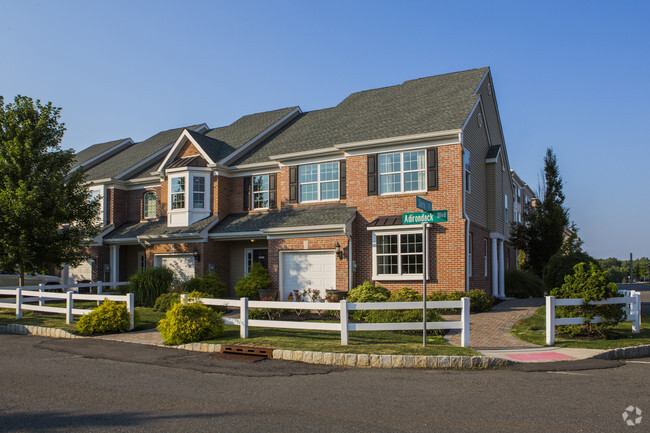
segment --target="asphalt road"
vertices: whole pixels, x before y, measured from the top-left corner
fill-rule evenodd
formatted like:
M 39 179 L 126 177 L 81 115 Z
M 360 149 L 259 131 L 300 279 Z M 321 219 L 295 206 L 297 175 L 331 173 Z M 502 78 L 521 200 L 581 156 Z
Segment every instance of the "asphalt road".
M 273 360 L 266 360 L 252 364 L 211 358 L 206 354 L 99 340 L 67 340 L 0 334 L 0 432 L 39 431 L 159 431 L 234 431 L 329 432 L 440 431 L 466 432 L 487 431 L 520 432 L 527 431 L 584 432 L 648 431 L 650 424 L 650 358 L 628 362 L 597 361 L 530 365 L 500 370 L 470 371 L 343 369 Z M 622 414 L 628 405 L 638 406 L 645 414 L 641 424 L 629 428 L 623 421 Z

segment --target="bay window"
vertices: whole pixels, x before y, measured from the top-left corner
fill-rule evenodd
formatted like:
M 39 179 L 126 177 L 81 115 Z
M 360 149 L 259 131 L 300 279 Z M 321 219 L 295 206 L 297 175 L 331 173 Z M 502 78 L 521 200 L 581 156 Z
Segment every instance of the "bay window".
M 201 176 L 192 176 L 193 181 L 192 185 L 193 203 L 193 209 L 205 209 L 205 177 Z
M 171 189 L 171 210 L 180 209 L 185 209 L 185 177 L 175 177 L 170 179 Z

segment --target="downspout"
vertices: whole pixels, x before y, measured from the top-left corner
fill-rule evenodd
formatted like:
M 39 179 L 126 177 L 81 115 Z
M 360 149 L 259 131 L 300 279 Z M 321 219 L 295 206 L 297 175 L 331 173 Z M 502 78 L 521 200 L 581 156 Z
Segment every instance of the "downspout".
M 345 234 L 348 240 L 348 293 L 352 288 L 353 272 L 352 249 L 352 238 L 348 230 L 350 223 L 346 225 L 345 230 Z
M 465 271 L 465 292 L 468 293 L 469 291 L 469 273 L 468 269 L 469 250 L 470 219 L 466 211 L 466 180 L 464 162 L 464 155 L 465 151 L 463 141 L 463 135 L 462 130 L 459 134 L 459 140 L 461 144 L 462 153 L 461 158 L 462 189 L 463 196 L 462 205 L 462 212 L 466 222 L 465 245 L 465 264 L 466 262 Z M 469 266 L 473 266 L 470 262 Z

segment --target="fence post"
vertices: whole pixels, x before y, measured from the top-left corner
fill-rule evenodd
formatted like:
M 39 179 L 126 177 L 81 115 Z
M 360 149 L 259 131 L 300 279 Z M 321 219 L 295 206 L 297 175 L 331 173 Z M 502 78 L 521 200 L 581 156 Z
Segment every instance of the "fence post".
M 348 345 L 348 305 L 346 300 L 340 300 L 340 313 L 341 335 L 341 345 Z
M 552 296 L 546 296 L 546 345 L 554 345 L 555 337 L 555 298 Z
M 461 298 L 462 303 L 461 318 L 462 327 L 461 334 L 461 343 L 462 347 L 470 347 L 470 298 L 466 297 Z
M 23 314 L 22 311 L 22 300 L 23 302 L 22 295 L 22 289 L 17 287 L 16 292 L 16 319 L 21 319 Z
M 127 311 L 130 315 L 130 329 L 128 330 L 132 330 L 135 328 L 135 324 L 134 303 L 134 293 L 128 293 L 126 303 Z
M 244 297 L 240 299 L 241 303 L 240 310 L 240 338 L 244 339 L 248 338 L 248 298 Z
M 188 296 L 187 294 L 181 294 L 180 296 L 180 300 L 181 304 L 187 304 Z
M 39 298 L 39 306 L 44 306 L 45 304 L 45 299 L 43 295 L 44 291 L 43 287 L 45 286 L 45 283 L 39 283 L 39 293 L 41 293 L 41 295 Z
M 97 294 L 100 295 L 103 293 L 103 283 L 101 280 L 97 282 Z
M 72 324 L 73 322 L 73 318 L 72 311 L 74 303 L 73 298 L 73 293 L 72 291 L 68 291 L 67 293 L 66 291 L 66 323 L 68 324 Z
M 634 291 L 632 296 L 634 299 L 633 304 L 632 302 L 633 308 L 632 331 L 634 333 L 640 333 L 641 319 L 641 313 L 640 306 L 641 308 L 640 299 L 640 294 L 638 291 Z

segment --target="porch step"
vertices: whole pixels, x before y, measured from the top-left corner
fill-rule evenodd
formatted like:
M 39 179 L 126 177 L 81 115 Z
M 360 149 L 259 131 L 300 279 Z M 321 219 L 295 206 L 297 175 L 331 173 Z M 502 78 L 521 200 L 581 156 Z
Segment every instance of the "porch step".
M 272 358 L 274 348 L 262 347 L 247 346 L 237 345 L 221 345 L 221 354 L 230 354 L 247 355 L 268 358 Z

